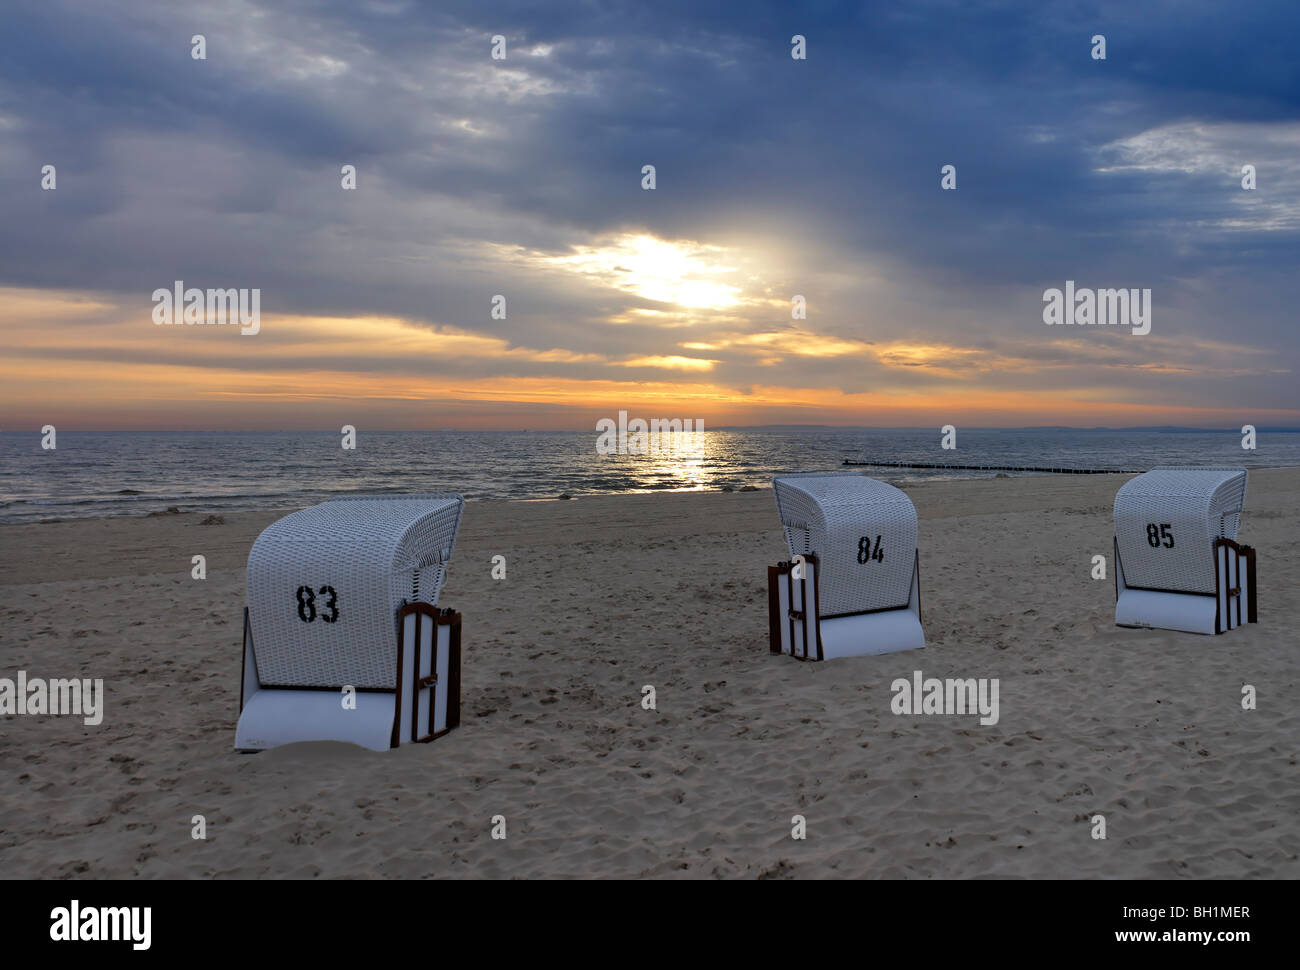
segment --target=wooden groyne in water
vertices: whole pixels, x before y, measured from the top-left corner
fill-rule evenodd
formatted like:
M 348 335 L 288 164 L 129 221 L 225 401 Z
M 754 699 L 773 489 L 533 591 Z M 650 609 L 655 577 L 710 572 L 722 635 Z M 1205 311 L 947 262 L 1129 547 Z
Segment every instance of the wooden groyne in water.
M 943 470 L 1015 471 L 1060 474 L 1141 474 L 1141 470 L 1059 468 L 1032 466 L 1009 466 L 942 464 L 887 462 L 873 462 L 844 459 L 842 465 L 868 467 Z

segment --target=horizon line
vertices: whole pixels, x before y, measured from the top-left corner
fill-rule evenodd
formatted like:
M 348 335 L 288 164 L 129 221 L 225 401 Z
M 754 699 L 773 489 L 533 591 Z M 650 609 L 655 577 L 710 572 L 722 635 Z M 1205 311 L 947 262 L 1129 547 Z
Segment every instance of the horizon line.
M 1209 433 L 1242 434 L 1240 427 L 1216 427 L 1173 425 L 1099 426 L 1046 425 L 957 425 L 960 431 L 1029 431 Z M 59 428 L 62 433 L 87 434 L 168 433 L 255 434 L 340 434 L 337 430 L 320 428 Z M 933 431 L 932 425 L 888 425 L 776 424 L 730 425 L 703 427 L 703 432 L 716 431 L 794 430 L 855 431 Z M 477 433 L 498 434 L 521 433 L 547 434 L 598 433 L 596 428 L 523 428 L 513 427 L 491 428 L 372 428 L 356 427 L 357 432 L 391 434 L 454 433 Z M 1255 426 L 1256 433 L 1300 433 L 1300 426 Z M 41 434 L 41 429 L 0 429 L 0 435 Z

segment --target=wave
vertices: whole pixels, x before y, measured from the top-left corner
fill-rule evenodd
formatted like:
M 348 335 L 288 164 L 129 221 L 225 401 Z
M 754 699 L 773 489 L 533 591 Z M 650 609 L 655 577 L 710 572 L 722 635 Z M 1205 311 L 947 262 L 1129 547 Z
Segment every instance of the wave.
M 773 475 L 795 471 L 843 471 L 844 458 L 932 465 L 1136 468 L 1164 464 L 1300 465 L 1300 435 L 1270 435 L 1268 451 L 1243 455 L 1235 435 L 1149 432 L 1117 434 L 1062 431 L 964 431 L 958 452 L 939 452 L 939 435 L 929 430 L 823 429 L 819 431 L 711 431 L 703 455 L 599 456 L 594 452 L 594 434 L 577 432 L 524 435 L 490 432 L 441 435 L 425 432 L 384 432 L 382 446 L 343 453 L 333 433 L 127 433 L 75 435 L 76 446 L 33 461 L 28 447 L 16 448 L 0 433 L 0 521 L 23 521 L 54 513 L 69 518 L 138 515 L 175 506 L 187 511 L 253 511 L 292 508 L 353 494 L 380 495 L 454 491 L 474 500 L 551 500 L 561 493 L 587 495 L 710 489 L 767 483 Z M 987 477 L 991 471 L 894 467 L 865 470 L 868 475 L 898 481 L 929 481 L 952 477 Z

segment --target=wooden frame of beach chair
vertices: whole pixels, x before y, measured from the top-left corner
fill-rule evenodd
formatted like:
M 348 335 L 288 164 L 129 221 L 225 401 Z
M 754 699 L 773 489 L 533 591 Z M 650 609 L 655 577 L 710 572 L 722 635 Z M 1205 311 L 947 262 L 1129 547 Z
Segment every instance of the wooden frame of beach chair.
M 460 723 L 461 615 L 436 606 L 465 506 L 459 494 L 335 499 L 286 516 L 263 530 L 249 555 L 240 709 L 235 748 L 256 751 L 298 741 L 338 740 L 377 750 L 439 738 Z
M 1132 479 L 1119 488 L 1114 502 L 1116 625 L 1215 635 L 1247 622 L 1257 622 L 1256 550 L 1236 541 L 1247 485 L 1247 471 L 1243 467 L 1159 467 Z
M 805 660 L 824 660 L 921 648 L 925 645 L 921 617 L 917 515 L 913 504 L 900 489 L 856 473 L 778 475 L 772 485 L 792 560 L 768 567 L 769 613 L 769 651 Z

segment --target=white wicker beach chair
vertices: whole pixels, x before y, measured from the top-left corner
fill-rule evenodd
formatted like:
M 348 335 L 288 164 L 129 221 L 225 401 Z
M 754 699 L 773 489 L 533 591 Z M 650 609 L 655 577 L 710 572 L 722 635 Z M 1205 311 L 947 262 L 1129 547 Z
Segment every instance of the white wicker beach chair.
M 782 475 L 772 480 L 776 501 L 792 560 L 769 568 L 770 653 L 786 653 L 802 660 L 823 660 L 924 647 L 920 608 L 917 512 L 911 502 L 900 489 L 856 473 Z
M 464 502 L 459 494 L 343 498 L 298 511 L 273 523 L 257 538 L 248 557 L 241 709 L 235 747 L 242 750 L 258 750 L 302 740 L 342 740 L 380 751 L 407 741 L 430 741 L 459 724 L 460 652 L 460 614 L 435 607 L 463 514 Z
M 1236 542 L 1247 484 L 1247 471 L 1240 467 L 1159 467 L 1133 478 L 1118 490 L 1114 504 L 1115 538 L 1116 625 L 1146 627 L 1210 634 L 1221 633 L 1245 622 L 1256 622 L 1255 551 Z

